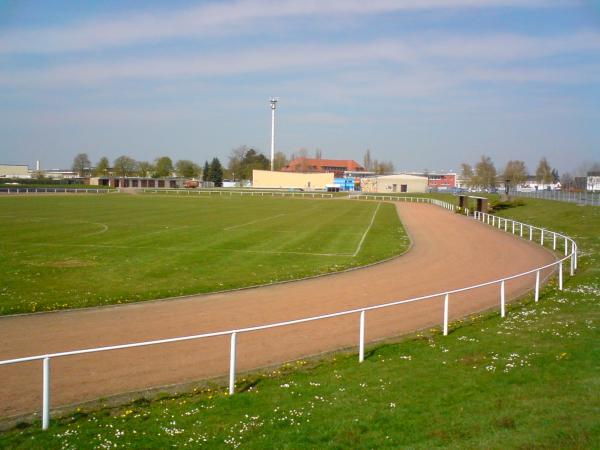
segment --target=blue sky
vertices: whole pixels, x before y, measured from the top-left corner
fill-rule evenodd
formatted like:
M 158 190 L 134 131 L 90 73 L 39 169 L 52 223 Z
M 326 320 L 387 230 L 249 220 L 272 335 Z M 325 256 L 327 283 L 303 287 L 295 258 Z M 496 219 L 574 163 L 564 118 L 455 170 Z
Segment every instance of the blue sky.
M 585 161 L 600 160 L 600 1 L 554 0 L 382 0 L 226 1 L 218 2 L 166 1 L 110 1 L 97 2 L 0 0 L 0 163 L 33 164 L 38 158 L 44 167 L 70 167 L 74 154 L 86 151 L 92 160 L 126 154 L 142 161 L 163 155 L 200 162 L 216 156 L 225 161 L 232 148 L 245 144 L 266 152 L 270 149 L 270 96 L 279 96 L 276 149 L 289 154 L 301 148 L 322 149 L 323 157 L 361 159 L 367 147 L 376 159 L 391 160 L 399 170 L 440 170 L 458 168 L 462 161 L 475 162 L 483 153 L 491 156 L 499 169 L 510 159 L 524 159 L 531 172 L 542 155 L 561 171 L 572 170 Z

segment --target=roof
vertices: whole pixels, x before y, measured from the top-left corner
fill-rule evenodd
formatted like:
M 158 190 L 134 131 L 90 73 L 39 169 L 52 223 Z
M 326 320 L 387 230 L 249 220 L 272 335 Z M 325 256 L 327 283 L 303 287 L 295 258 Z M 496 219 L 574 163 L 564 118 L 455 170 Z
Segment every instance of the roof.
M 289 163 L 286 167 L 292 167 L 300 165 L 316 167 L 316 168 L 331 167 L 336 167 L 344 168 L 347 170 L 364 170 L 364 168 L 354 160 L 317 159 L 315 158 L 296 158 Z
M 378 179 L 408 179 L 419 180 L 423 180 L 427 181 L 427 177 L 407 174 L 394 174 L 390 175 L 379 175 L 375 177 Z

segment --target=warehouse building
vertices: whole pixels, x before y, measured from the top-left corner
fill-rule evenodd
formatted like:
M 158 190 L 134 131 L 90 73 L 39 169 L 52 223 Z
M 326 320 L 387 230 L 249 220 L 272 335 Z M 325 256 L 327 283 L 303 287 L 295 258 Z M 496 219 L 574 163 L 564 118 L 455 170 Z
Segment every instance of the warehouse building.
M 0 178 L 31 178 L 28 167 L 27 165 L 20 165 L 0 164 Z
M 363 192 L 386 193 L 423 193 L 427 192 L 428 186 L 428 178 L 423 176 L 408 175 L 404 174 L 397 175 L 390 175 L 370 177 L 361 179 L 361 189 Z

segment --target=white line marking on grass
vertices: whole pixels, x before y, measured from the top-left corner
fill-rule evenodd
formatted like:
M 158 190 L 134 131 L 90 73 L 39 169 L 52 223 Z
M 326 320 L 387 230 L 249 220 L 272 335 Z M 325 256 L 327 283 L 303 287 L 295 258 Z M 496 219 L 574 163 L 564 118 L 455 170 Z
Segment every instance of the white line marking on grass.
M 101 234 L 107 231 L 109 227 L 105 224 L 101 223 L 85 222 L 85 223 L 89 223 L 95 225 L 97 225 L 101 227 L 102 228 L 98 231 L 83 235 L 84 236 L 89 236 Z
M 379 202 L 373 214 L 369 225 L 363 234 L 361 239 L 356 250 L 352 255 L 352 257 L 356 257 L 358 253 L 359 253 L 361 249 L 365 239 L 373 224 L 377 213 L 381 204 Z
M 268 217 L 241 224 L 232 226 L 223 229 L 226 231 L 250 225 L 260 222 L 265 221 L 287 215 L 285 214 L 279 214 L 277 215 Z
M 122 249 L 145 250 L 150 249 L 155 250 L 180 252 L 191 251 L 197 251 L 188 248 L 168 247 L 154 247 L 134 246 L 107 244 L 73 244 L 63 243 L 59 244 L 49 243 L 31 243 L 21 244 L 13 243 L 11 244 L 20 246 L 27 245 L 34 246 L 57 247 L 72 247 L 91 248 Z M 270 254 L 293 254 L 315 256 L 325 256 L 329 257 L 333 256 L 338 257 L 351 257 L 351 254 L 341 253 L 317 253 L 307 252 L 285 251 L 253 250 L 237 249 L 202 249 L 201 252 L 238 252 L 247 253 Z

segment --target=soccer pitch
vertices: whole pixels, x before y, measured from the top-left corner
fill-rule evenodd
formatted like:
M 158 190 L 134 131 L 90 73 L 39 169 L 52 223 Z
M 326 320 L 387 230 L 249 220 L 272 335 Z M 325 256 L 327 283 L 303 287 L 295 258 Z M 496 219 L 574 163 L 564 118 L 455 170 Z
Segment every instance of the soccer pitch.
M 402 253 L 409 243 L 392 204 L 341 200 L 317 200 L 263 197 L 171 197 L 159 195 L 114 195 L 96 196 L 29 196 L 0 198 L 0 265 L 0 314 L 18 313 L 113 304 L 239 288 L 337 271 L 374 262 Z

